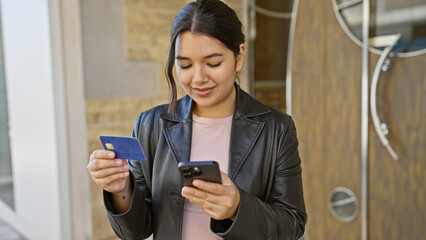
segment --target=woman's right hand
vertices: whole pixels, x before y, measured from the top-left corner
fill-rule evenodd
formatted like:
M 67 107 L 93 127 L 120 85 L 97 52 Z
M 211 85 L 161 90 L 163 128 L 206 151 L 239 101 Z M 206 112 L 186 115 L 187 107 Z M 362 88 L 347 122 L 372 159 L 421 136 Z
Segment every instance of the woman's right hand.
M 97 185 L 104 190 L 116 194 L 121 193 L 126 190 L 126 187 L 129 181 L 129 165 L 125 159 L 115 159 L 115 153 L 111 151 L 103 150 L 95 150 L 90 157 L 90 162 L 88 163 L 87 168 L 92 178 Z

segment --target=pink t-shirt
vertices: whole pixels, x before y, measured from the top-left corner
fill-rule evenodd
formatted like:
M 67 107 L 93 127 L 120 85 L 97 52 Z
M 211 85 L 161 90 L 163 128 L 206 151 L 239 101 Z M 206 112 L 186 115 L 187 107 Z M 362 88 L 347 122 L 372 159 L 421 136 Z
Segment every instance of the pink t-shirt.
M 193 126 L 191 150 L 190 161 L 218 161 L 221 172 L 228 173 L 229 152 L 229 148 L 232 120 L 232 115 L 225 118 L 216 119 L 199 117 L 193 114 Z M 210 231 L 210 216 L 208 215 L 196 205 L 186 200 L 185 201 L 182 235 L 182 240 L 196 240 L 203 239 L 207 240 L 222 239 Z

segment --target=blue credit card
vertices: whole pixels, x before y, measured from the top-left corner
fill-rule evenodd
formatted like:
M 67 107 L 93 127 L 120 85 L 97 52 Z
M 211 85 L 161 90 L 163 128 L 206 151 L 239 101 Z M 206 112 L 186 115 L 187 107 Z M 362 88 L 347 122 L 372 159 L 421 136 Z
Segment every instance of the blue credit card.
M 137 138 L 132 137 L 110 136 L 100 136 L 100 139 L 103 145 L 105 150 L 115 151 L 116 158 L 121 159 L 125 159 L 141 161 L 145 161 L 146 159 L 141 146 Z

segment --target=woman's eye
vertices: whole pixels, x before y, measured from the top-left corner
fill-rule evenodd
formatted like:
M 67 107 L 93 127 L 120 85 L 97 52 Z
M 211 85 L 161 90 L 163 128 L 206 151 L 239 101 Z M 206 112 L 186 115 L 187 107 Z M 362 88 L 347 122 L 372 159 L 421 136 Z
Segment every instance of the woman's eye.
M 208 64 L 208 66 L 213 67 L 218 67 L 222 64 L 221 63 L 217 63 L 215 64 Z
M 193 65 L 180 65 L 180 68 L 183 69 L 187 69 L 191 67 Z

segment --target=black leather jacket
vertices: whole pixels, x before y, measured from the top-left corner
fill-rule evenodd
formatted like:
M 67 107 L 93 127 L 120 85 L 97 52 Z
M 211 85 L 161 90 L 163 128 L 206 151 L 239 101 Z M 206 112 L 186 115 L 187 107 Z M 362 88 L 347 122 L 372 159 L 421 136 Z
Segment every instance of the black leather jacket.
M 236 85 L 237 93 L 237 106 L 233 117 L 229 155 L 229 176 L 240 191 L 240 203 L 234 220 L 211 220 L 210 228 L 216 234 L 225 239 L 297 239 L 303 235 L 307 218 L 303 196 L 300 161 L 295 126 L 290 116 L 264 105 L 250 96 Z M 108 217 L 115 232 L 121 239 L 144 239 L 154 233 L 154 239 L 181 239 L 184 207 L 184 198 L 180 195 L 182 184 L 177 164 L 182 161 L 189 161 L 192 130 L 191 98 L 187 96 L 177 102 L 175 116 L 167 114 L 167 105 L 159 106 L 142 113 L 136 121 L 133 133 L 141 142 L 147 161 L 142 162 L 130 161 L 132 183 L 134 187 L 133 199 L 129 210 L 122 214 L 114 214 L 110 193 L 104 192 L 104 198 Z

